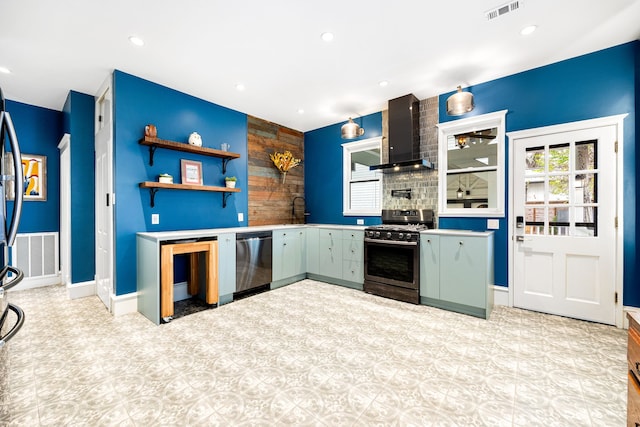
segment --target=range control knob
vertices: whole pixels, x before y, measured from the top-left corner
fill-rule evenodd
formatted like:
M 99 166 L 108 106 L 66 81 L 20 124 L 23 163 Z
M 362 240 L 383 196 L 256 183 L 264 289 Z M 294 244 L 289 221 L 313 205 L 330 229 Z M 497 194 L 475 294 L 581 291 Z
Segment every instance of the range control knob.
M 406 239 L 409 240 L 411 240 L 411 236 L 412 238 L 411 234 L 407 233 L 406 235 Z
M 380 232 L 378 231 L 375 232 L 375 237 L 380 237 Z
M 389 239 L 392 237 L 392 233 L 391 232 L 387 232 L 386 236 L 388 240 Z
M 398 239 L 402 239 L 403 237 L 403 233 L 399 233 L 398 235 Z M 407 238 L 409 235 L 410 234 L 407 234 Z

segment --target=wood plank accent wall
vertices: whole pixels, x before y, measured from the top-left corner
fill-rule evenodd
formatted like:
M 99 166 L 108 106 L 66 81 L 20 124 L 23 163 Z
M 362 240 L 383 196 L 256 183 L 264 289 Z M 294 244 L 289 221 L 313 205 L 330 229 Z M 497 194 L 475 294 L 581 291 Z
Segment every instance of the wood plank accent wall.
M 248 173 L 249 177 L 248 188 L 248 226 L 294 223 L 304 223 L 304 200 L 297 199 L 295 205 L 295 215 L 292 215 L 292 205 L 294 197 L 304 197 L 304 133 L 254 117 L 248 115 Z M 269 155 L 275 152 L 281 152 L 289 150 L 295 157 L 302 160 L 301 164 L 287 172 L 284 184 L 282 176 L 271 160 Z

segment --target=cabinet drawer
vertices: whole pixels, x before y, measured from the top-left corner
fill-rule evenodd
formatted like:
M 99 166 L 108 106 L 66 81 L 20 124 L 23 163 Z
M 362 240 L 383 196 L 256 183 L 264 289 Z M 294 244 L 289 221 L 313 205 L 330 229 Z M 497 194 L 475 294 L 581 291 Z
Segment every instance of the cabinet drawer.
M 343 263 L 342 279 L 358 283 L 363 283 L 364 277 L 363 265 L 361 262 L 354 260 L 345 260 Z
M 640 426 L 640 384 L 636 376 L 630 371 L 628 374 L 628 389 L 627 412 L 627 426 L 632 427 L 636 427 Z
M 636 376 L 640 378 L 640 334 L 634 327 L 630 327 L 628 331 L 628 349 L 627 356 L 628 360 L 629 368 Z
M 319 232 L 319 237 L 322 239 L 326 239 L 332 241 L 330 242 L 334 242 L 338 240 L 342 240 L 342 236 L 340 230 L 328 229 L 320 229 Z

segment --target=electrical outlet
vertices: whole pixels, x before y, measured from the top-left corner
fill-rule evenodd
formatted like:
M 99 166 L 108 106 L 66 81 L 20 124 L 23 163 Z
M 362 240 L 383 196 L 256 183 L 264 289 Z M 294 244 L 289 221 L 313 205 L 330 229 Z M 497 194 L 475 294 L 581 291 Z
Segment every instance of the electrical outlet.
M 159 218 L 159 214 L 152 214 L 151 218 L 152 224 L 156 225 L 159 224 L 160 219 Z
M 487 222 L 487 229 L 491 229 L 495 230 L 499 229 L 499 220 L 497 219 L 488 219 Z
M 364 225 L 364 219 L 357 219 L 357 225 Z
M 244 220 L 244 215 L 241 211 L 239 214 L 238 212 L 238 222 L 243 222 Z

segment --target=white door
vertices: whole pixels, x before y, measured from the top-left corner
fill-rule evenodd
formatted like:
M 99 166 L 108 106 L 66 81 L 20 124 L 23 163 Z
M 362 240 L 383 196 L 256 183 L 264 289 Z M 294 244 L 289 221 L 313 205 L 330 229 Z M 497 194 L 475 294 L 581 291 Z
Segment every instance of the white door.
M 616 324 L 616 204 L 616 148 L 617 126 L 610 125 L 579 130 L 567 131 L 513 139 L 513 208 L 515 241 L 513 245 L 514 273 L 514 306 L 554 314 L 609 324 Z
M 110 77 L 102 87 L 96 97 L 95 144 L 95 168 L 96 174 L 95 201 L 96 231 L 95 235 L 96 245 L 96 292 L 108 310 L 111 310 L 111 296 L 113 292 L 113 204 L 112 177 L 112 97 Z
M 70 163 L 70 135 L 65 133 L 58 146 L 60 153 L 60 262 L 61 280 L 63 285 L 68 286 L 72 283 L 71 280 L 71 223 L 70 219 L 71 213 L 71 196 L 70 173 L 71 166 Z

